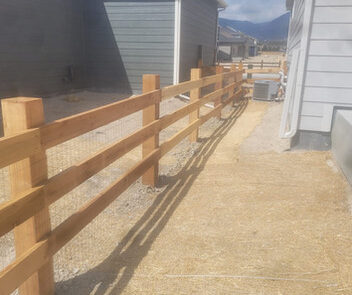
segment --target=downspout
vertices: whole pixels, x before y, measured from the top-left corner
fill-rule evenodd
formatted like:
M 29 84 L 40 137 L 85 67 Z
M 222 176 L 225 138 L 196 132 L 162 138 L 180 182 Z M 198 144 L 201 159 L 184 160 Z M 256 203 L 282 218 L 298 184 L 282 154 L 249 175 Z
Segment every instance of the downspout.
M 307 64 L 309 52 L 311 31 L 312 29 L 313 9 L 314 9 L 315 0 L 306 0 L 305 7 L 303 25 L 302 39 L 301 44 L 301 49 L 299 55 L 297 74 L 297 80 L 293 87 L 297 87 L 293 97 L 286 97 L 285 102 L 286 105 L 290 104 L 290 101 L 293 100 L 292 120 L 290 125 L 290 129 L 285 132 L 287 125 L 288 119 L 288 111 L 283 113 L 282 121 L 280 128 L 280 138 L 291 138 L 296 135 L 299 127 L 301 109 L 304 92 L 304 87 L 306 76 Z

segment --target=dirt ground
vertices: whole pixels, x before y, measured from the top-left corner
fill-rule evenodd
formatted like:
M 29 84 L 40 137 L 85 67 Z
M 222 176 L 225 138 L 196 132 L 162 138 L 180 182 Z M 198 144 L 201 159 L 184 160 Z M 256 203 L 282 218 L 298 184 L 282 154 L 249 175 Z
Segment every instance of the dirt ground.
M 334 164 L 329 152 L 288 152 L 284 146 L 278 149 L 272 148 L 269 140 L 258 149 L 257 135 L 266 129 L 265 137 L 277 137 L 276 128 L 269 129 L 265 118 L 273 119 L 281 106 L 251 102 L 239 118 L 234 114 L 211 136 L 203 141 L 196 154 L 179 173 L 170 178 L 166 190 L 155 198 L 151 207 L 146 210 L 142 216 L 136 218 L 134 225 L 119 242 L 115 250 L 98 267 L 62 285 L 72 288 L 74 294 L 193 294 L 352 294 L 351 267 L 352 263 L 351 246 L 352 221 L 348 204 L 349 188 L 345 180 Z M 80 281 L 90 281 L 97 280 L 83 291 L 78 288 Z
M 227 108 L 223 114 L 223 120 L 212 119 L 200 129 L 200 142 L 191 145 L 185 140 L 161 161 L 160 186 L 154 190 L 136 183 L 61 251 L 55 256 L 55 272 L 57 294 L 270 294 L 352 294 L 352 224 L 350 206 L 350 188 L 328 152 L 290 151 L 288 142 L 277 139 L 282 103 L 244 102 L 236 108 Z M 139 127 L 140 113 L 117 125 L 112 125 L 48 152 L 50 170 L 53 174 L 127 132 Z M 140 150 L 136 149 L 118 162 L 89 180 L 51 208 L 53 227 L 74 212 L 81 205 L 140 159 Z M 13 259 L 14 254 L 11 249 L 12 238 L 9 234 L 0 240 L 0 261 L 6 265 Z M 172 126 L 161 135 L 163 141 L 188 123 L 186 119 Z M 182 101 L 174 99 L 162 107 L 162 112 L 166 113 L 184 105 Z M 66 156 L 62 150 L 69 150 Z
M 348 200 L 350 195 L 349 187 L 328 152 L 289 152 L 287 142 L 277 139 L 278 123 L 282 105 L 251 102 L 247 105 L 243 105 L 213 130 L 210 126 L 216 126 L 216 120 L 201 130 L 201 141 L 185 157 L 183 163 L 161 177 L 161 191 L 149 194 L 150 202 L 148 206 L 138 208 L 130 215 L 122 215 L 117 219 L 104 220 L 104 229 L 109 231 L 109 241 L 115 240 L 115 247 L 111 252 L 105 242 L 94 237 L 92 243 L 99 245 L 95 255 L 99 257 L 87 272 L 79 273 L 71 279 L 59 281 L 57 286 L 58 294 L 352 294 L 352 278 L 351 274 L 352 258 L 352 223 Z M 175 160 L 171 157 L 165 160 L 164 165 Z M 187 149 L 188 144 L 184 143 L 183 149 Z M 173 156 L 178 157 L 179 149 Z
M 352 294 L 351 268 L 352 264 L 351 245 L 352 221 L 348 203 L 349 187 L 328 152 L 286 151 L 285 143 L 278 149 L 272 147 L 269 140 L 258 148 L 257 134 L 267 130 L 264 136 L 277 137 L 276 129 L 266 128 L 266 118 L 272 119 L 282 106 L 251 102 L 240 117 L 233 115 L 211 136 L 203 141 L 196 154 L 179 173 L 169 179 L 167 189 L 155 199 L 153 203 L 119 242 L 114 252 L 96 268 L 62 285 L 73 287 L 73 294 L 198 294 Z M 79 282 L 100 278 L 83 291 L 78 288 Z

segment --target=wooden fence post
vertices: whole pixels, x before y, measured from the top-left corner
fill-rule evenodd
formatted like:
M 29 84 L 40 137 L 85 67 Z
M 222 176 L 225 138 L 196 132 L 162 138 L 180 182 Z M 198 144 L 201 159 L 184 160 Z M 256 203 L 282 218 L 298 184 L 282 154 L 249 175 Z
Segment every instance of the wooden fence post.
M 200 99 L 201 97 L 201 88 L 195 88 L 190 91 L 190 103 L 194 102 Z M 193 68 L 195 69 L 191 69 L 191 80 L 198 80 L 202 78 L 202 69 L 198 68 Z M 192 123 L 197 120 L 199 119 L 199 109 L 198 109 L 194 112 L 190 113 L 189 118 L 189 122 Z M 199 132 L 198 127 L 195 131 L 190 134 L 189 139 L 192 142 L 197 142 L 198 138 L 198 134 Z
M 160 102 L 150 106 L 143 110 L 143 126 L 147 125 L 158 119 L 160 114 Z M 145 93 L 159 89 L 160 89 L 160 75 L 147 74 L 143 76 L 143 93 Z M 159 170 L 159 164 L 157 161 L 154 166 L 149 169 L 143 176 L 142 181 L 144 185 L 149 185 L 153 187 L 157 185 Z M 145 141 L 142 146 L 142 154 L 143 158 L 147 157 L 149 154 L 159 147 L 159 134 L 157 134 Z
M 234 78 L 233 82 L 236 82 L 237 81 L 237 77 L 236 73 L 237 69 L 236 64 L 232 64 L 230 68 L 230 71 L 234 73 Z M 238 87 L 234 87 L 232 91 L 229 95 L 230 96 L 231 96 L 236 92 L 236 88 Z M 236 99 L 237 98 L 234 98 L 234 102 Z
M 242 79 L 237 78 L 239 77 L 239 70 L 237 68 L 236 64 L 233 64 L 231 67 L 231 71 L 235 73 L 234 76 L 235 74 L 234 82 L 238 82 Z M 237 86 L 235 87 L 233 92 L 235 93 L 241 88 Z M 239 101 L 239 97 L 236 96 L 234 99 L 235 104 Z M 241 74 L 242 76 L 242 73 Z
M 239 71 L 243 71 L 243 63 L 242 60 L 239 64 Z
M 282 65 L 282 68 L 284 75 L 287 75 L 288 70 L 287 65 L 287 61 L 284 61 Z
M 216 82 L 214 91 L 221 89 L 222 89 L 223 85 L 223 80 L 221 77 L 221 79 L 217 84 Z M 222 102 L 222 98 L 221 96 L 217 98 L 216 98 L 214 102 L 214 107 L 217 107 Z M 216 66 L 216 74 L 222 74 L 224 71 L 224 67 L 222 66 Z M 220 119 L 221 119 L 221 108 L 216 116 Z
M 27 129 L 38 127 L 44 124 L 44 114 L 42 100 L 39 98 L 26 98 L 22 97 L 2 100 L 2 108 L 4 131 L 6 137 L 23 131 Z M 47 160 L 45 151 L 42 151 L 28 158 L 11 165 L 10 166 L 11 193 L 13 200 L 22 192 L 43 183 L 48 178 L 47 167 Z M 25 252 L 51 231 L 49 208 L 47 207 L 31 218 L 19 226 L 15 227 L 14 231 L 16 255 L 17 257 Z M 19 287 L 20 295 L 31 295 L 54 294 L 53 261 L 51 257 L 48 262 Z
M 253 74 L 252 73 L 248 73 L 247 75 L 247 79 L 252 79 L 253 78 Z M 248 65 L 248 69 L 251 70 L 253 69 L 253 65 Z

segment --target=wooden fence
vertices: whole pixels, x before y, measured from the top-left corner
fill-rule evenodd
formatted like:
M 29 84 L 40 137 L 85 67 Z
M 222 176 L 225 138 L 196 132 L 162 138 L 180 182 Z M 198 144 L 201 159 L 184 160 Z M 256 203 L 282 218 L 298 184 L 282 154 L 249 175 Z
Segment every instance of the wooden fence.
M 259 61 L 245 61 L 239 62 L 237 63 L 242 63 L 245 70 L 246 69 L 252 68 L 254 69 L 256 68 L 260 69 L 269 68 L 281 68 L 283 64 L 281 60 L 277 62 L 267 62 L 263 60 Z M 230 63 L 221 63 L 221 65 L 226 66 L 228 66 L 232 64 Z
M 279 64 L 278 62 L 278 67 L 267 67 L 263 68 L 262 66 L 259 68 L 255 68 L 251 65 L 248 65 L 247 69 L 246 70 L 244 65 L 242 66 L 241 65 L 242 63 L 237 64 L 238 67 L 241 67 L 245 69 L 245 70 L 244 71 L 246 75 L 247 73 L 246 82 L 249 84 L 254 84 L 255 81 L 262 80 L 272 80 L 277 82 L 281 82 L 281 77 L 277 77 L 279 73 L 284 73 L 282 74 L 287 75 L 287 62 L 285 61 L 281 62 L 281 60 Z M 258 76 L 253 79 L 253 74 L 258 75 L 264 75 L 277 74 L 276 77 L 258 77 Z M 268 64 L 272 64 L 274 63 L 270 63 Z
M 210 118 L 221 115 L 222 108 L 242 96 L 243 71 L 233 66 L 227 73 L 221 68 L 216 69 L 220 73 L 202 78 L 202 69 L 192 69 L 191 80 L 186 82 L 160 89 L 160 79 L 158 75 L 144 75 L 143 80 L 143 94 L 49 123 L 44 125 L 44 115 L 42 101 L 38 98 L 16 98 L 2 100 L 2 106 L 5 137 L 0 138 L 0 168 L 9 166 L 11 186 L 11 199 L 0 205 L 0 237 L 14 229 L 16 254 L 16 260 L 0 272 L 0 294 L 9 294 L 19 288 L 22 295 L 54 294 L 53 256 L 85 227 L 123 192 L 141 176 L 144 184 L 155 186 L 158 178 L 158 161 L 182 140 L 187 137 L 192 141 L 196 141 L 198 137 L 198 128 Z M 132 134 L 108 146 L 86 159 L 49 179 L 47 172 L 47 162 L 45 150 L 141 110 L 143 110 L 143 127 Z M 142 145 L 143 157 L 136 165 L 53 230 L 50 225 L 49 206 L 79 185 L 139 145 Z M 170 114 L 159 117 L 160 102 L 190 91 L 190 103 Z M 189 125 L 161 144 L 159 144 L 159 132 L 181 119 L 189 115 Z M 202 117 L 199 111 L 201 106 L 212 101 L 215 108 Z M 202 97 L 201 89 L 214 84 L 214 91 Z

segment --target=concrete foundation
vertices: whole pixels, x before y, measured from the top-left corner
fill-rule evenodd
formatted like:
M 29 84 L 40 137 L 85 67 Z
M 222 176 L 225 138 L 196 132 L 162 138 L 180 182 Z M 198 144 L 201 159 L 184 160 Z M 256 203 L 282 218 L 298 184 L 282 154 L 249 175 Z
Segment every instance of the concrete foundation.
M 338 163 L 351 185 L 352 185 L 352 110 L 337 110 L 335 116 L 331 137 L 332 141 L 332 151 Z
M 326 133 L 309 131 L 305 131 L 299 130 L 291 142 L 291 148 L 294 149 L 316 150 L 324 151 L 329 150 L 330 150 L 331 146 L 331 138 L 330 133 Z

